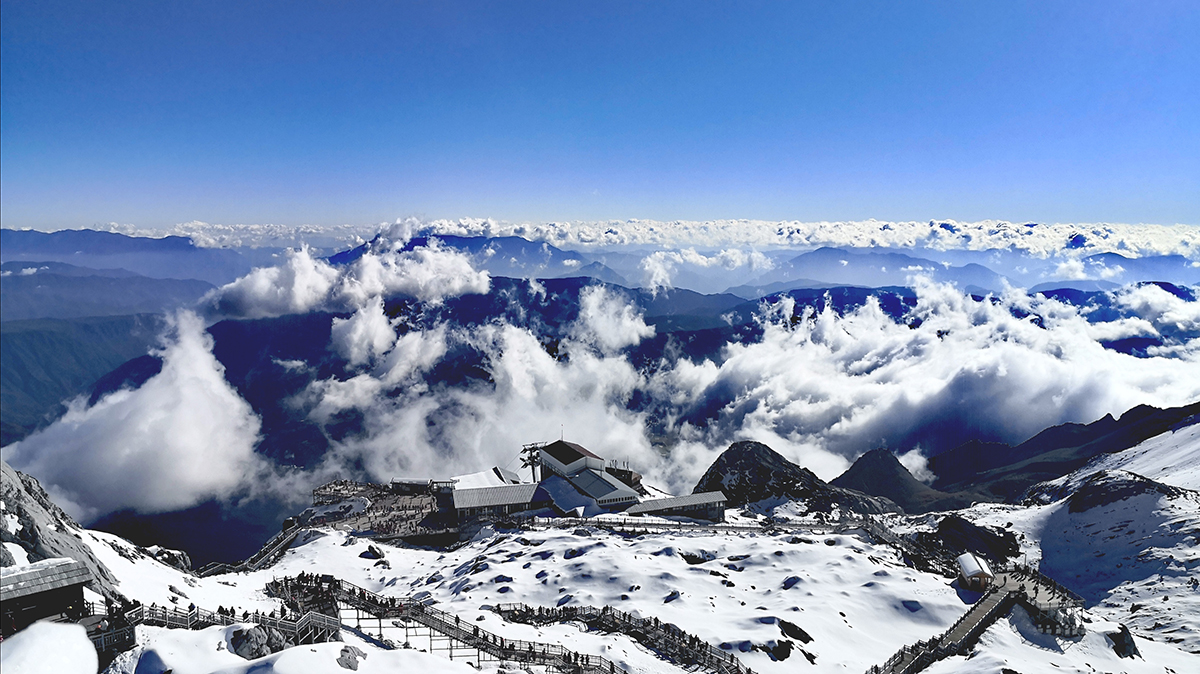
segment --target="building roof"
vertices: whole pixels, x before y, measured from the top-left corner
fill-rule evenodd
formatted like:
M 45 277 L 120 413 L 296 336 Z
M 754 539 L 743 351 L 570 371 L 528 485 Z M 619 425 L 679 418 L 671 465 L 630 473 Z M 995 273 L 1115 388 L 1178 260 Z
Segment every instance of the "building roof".
M 461 509 L 526 504 L 532 502 L 539 486 L 538 484 L 518 484 L 466 489 L 455 489 L 453 493 L 454 508 Z
M 582 458 L 590 458 L 601 459 L 601 458 L 580 445 L 562 440 L 548 444 L 540 449 L 560 463 L 565 466 L 569 465 Z
M 497 466 L 487 470 L 453 477 L 456 489 L 471 489 L 522 483 L 519 477 L 515 472 Z
M 968 552 L 959 556 L 956 560 L 964 578 L 969 578 L 977 576 L 985 576 L 992 579 L 994 575 L 984 559 Z
M 669 509 L 714 505 L 726 502 L 726 496 L 719 491 L 694 494 L 644 501 L 631 507 L 624 512 L 628 514 L 641 514 L 657 512 Z
M 26 565 L 4 568 L 0 575 L 0 598 L 6 601 L 29 595 L 70 586 L 86 584 L 92 580 L 92 574 L 85 564 L 72 559 L 64 558 L 52 558 Z
M 588 496 L 598 501 L 613 498 L 637 498 L 637 493 L 618 479 L 604 472 L 591 469 L 588 469 L 568 478 L 572 485 Z

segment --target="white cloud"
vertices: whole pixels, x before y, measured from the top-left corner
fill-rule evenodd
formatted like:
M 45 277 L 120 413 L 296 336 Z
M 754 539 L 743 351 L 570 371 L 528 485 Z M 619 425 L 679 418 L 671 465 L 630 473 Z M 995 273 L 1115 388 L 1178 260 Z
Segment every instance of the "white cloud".
M 1070 280 L 1087 280 L 1089 276 L 1082 261 L 1078 259 L 1068 259 L 1057 265 L 1054 274 L 1056 277 Z
M 357 263 L 335 268 L 304 250 L 293 253 L 278 267 L 258 271 L 213 293 L 210 306 L 233 316 L 265 316 L 316 310 L 349 310 L 353 315 L 333 320 L 329 347 L 355 368 L 348 378 L 316 380 L 294 402 L 310 419 L 326 424 L 348 409 L 361 413 L 362 432 L 338 439 L 310 481 L 361 468 L 377 480 L 399 475 L 449 476 L 511 461 L 523 443 L 566 435 L 607 457 L 630 459 L 652 482 L 686 492 L 732 440 L 756 439 L 830 479 L 868 448 L 894 447 L 917 474 L 921 455 L 973 438 L 1018 442 L 1048 426 L 1068 421 L 1087 422 L 1144 403 L 1171 407 L 1200 399 L 1200 307 L 1150 284 L 1113 294 L 1115 304 L 1136 316 L 1092 323 L 1070 304 L 1010 291 L 978 302 L 949 286 L 917 280 L 917 306 L 901 322 L 889 317 L 875 299 L 842 316 L 831 309 L 796 312 L 791 298 L 762 307 L 761 338 L 729 342 L 712 360 L 682 358 L 675 344 L 663 359 L 639 372 L 622 352 L 656 334 L 625 296 L 596 285 L 581 291 L 578 320 L 550 336 L 498 320 L 474 327 L 387 320 L 382 298 L 394 293 L 418 297 L 431 306 L 457 294 L 488 291 L 490 278 L 472 268 L 465 256 L 437 244 L 407 251 L 408 224 L 392 239 L 379 240 Z M 247 488 L 245 476 L 263 474 L 264 461 L 252 455 L 258 420 L 225 382 L 202 331 L 183 320 L 162 373 L 138 390 L 115 393 L 89 409 L 77 402 L 63 420 L 17 446 L 17 455 L 89 513 L 115 507 L 161 509 Z M 669 282 L 670 266 L 753 264 L 753 254 L 703 255 L 687 248 L 650 256 Z M 1100 340 L 1161 335 L 1166 342 L 1140 359 L 1104 349 Z M 539 282 L 516 285 L 527 303 L 561 301 Z M 187 469 L 170 491 L 156 475 L 173 478 Z M 304 363 L 286 362 L 292 372 L 306 371 Z
M 928 468 L 928 459 L 919 447 L 914 447 L 913 449 L 897 457 L 898 461 L 903 465 L 914 478 L 926 484 L 932 483 L 936 477 L 932 471 Z
M 1114 293 L 1114 298 L 1117 304 L 1130 310 L 1153 325 L 1159 333 L 1200 333 L 1200 302 L 1185 300 L 1155 284 L 1144 284 L 1137 286 L 1128 286 Z
M 588 349 L 573 349 L 570 359 L 559 360 L 547 353 L 535 335 L 521 328 L 503 324 L 482 326 L 472 333 L 458 332 L 450 338 L 464 341 L 486 353 L 492 385 L 429 388 L 416 383 L 400 387 L 392 397 L 373 395 L 378 388 L 362 375 L 347 382 L 325 382 L 312 388 L 314 409 L 324 415 L 352 405 L 363 412 L 367 434 L 337 442 L 320 471 L 330 475 L 359 462 L 377 480 L 399 475 L 446 476 L 476 470 L 481 466 L 511 464 L 523 443 L 556 438 L 560 432 L 611 458 L 633 458 L 648 454 L 649 448 L 640 415 L 626 410 L 624 404 L 642 379 L 624 358 L 598 354 Z M 415 344 L 441 341 L 424 333 L 409 333 Z M 423 349 L 416 348 L 408 353 L 419 354 Z
M 367 302 L 348 319 L 333 318 L 331 329 L 331 343 L 335 351 L 351 364 L 356 366 L 364 364 L 390 349 L 396 337 L 395 332 L 383 310 L 383 302 L 378 296 Z
M 406 295 L 433 304 L 457 295 L 488 292 L 490 277 L 486 271 L 476 271 L 467 256 L 436 241 L 410 250 L 402 249 L 408 234 L 402 231 L 400 239 L 377 238 L 371 249 L 348 265 L 336 268 L 324 260 L 314 258 L 308 248 L 290 251 L 283 263 L 275 267 L 259 268 L 229 284 L 209 292 L 203 302 L 214 316 L 257 318 L 302 313 L 316 310 L 343 311 L 361 309 L 376 298 Z
M 684 361 L 653 376 L 647 385 L 662 404 L 655 412 L 665 416 L 681 438 L 716 449 L 735 439 L 750 438 L 785 447 L 824 477 L 834 477 L 843 465 L 834 459 L 850 459 L 875 446 L 887 446 L 903 450 L 940 444 L 943 449 L 974 437 L 1016 443 L 1051 425 L 1070 421 L 1085 422 L 1144 403 L 1170 407 L 1200 399 L 1200 354 L 1175 351 L 1176 358 L 1137 358 L 1104 349 L 1091 334 L 1095 329 L 1070 305 L 1011 294 L 1001 302 L 975 301 L 946 286 L 924 283 L 918 287 L 919 300 L 910 321 L 896 323 L 873 301 L 843 317 L 830 310 L 804 312 L 802 321 L 793 323 L 791 301 L 782 301 L 768 313 L 761 342 L 727 344 L 720 362 L 703 367 Z M 1020 305 L 1043 316 L 1044 327 L 1012 315 L 1010 308 Z M 681 480 L 691 473 L 676 467 Z M 1132 326 L 1144 331 L 1145 321 Z
M 1136 358 L 1104 349 L 1097 341 L 1155 330 L 1146 317 L 1092 324 L 1073 306 L 1015 292 L 978 302 L 951 287 L 921 281 L 917 306 L 905 321 L 896 322 L 873 300 L 852 313 L 804 310 L 796 321 L 790 298 L 763 309 L 761 341 L 727 344 L 716 361 L 677 359 L 640 373 L 619 352 L 653 334 L 623 297 L 598 287 L 583 291 L 580 316 L 556 356 L 551 356 L 531 331 L 502 323 L 467 331 L 410 332 L 411 347 L 391 367 L 412 363 L 411 372 L 425 371 L 446 353 L 447 341 L 481 350 L 488 381 L 450 387 L 414 378 L 391 397 L 382 396 L 382 374 L 314 385 L 311 402 L 318 417 L 353 407 L 364 412 L 366 435 L 339 443 L 325 470 L 360 462 L 378 479 L 397 474 L 436 474 L 511 461 L 521 443 L 555 437 L 562 423 L 568 435 L 605 456 L 631 459 L 652 481 L 679 492 L 688 490 L 716 456 L 735 440 L 758 439 L 828 480 L 843 471 L 856 456 L 875 446 L 893 447 L 918 479 L 929 480 L 922 463 L 925 453 L 975 438 L 1017 443 L 1052 424 L 1089 421 L 1144 403 L 1170 407 L 1200 399 L 1200 341 L 1189 342 L 1158 358 Z M 1155 293 L 1145 305 L 1181 311 Z M 626 404 L 636 393 L 650 403 L 633 411 Z M 1042 323 L 1014 316 L 1014 309 L 1039 315 Z
M 399 295 L 407 295 L 429 303 L 439 303 L 447 297 L 487 292 L 491 279 L 486 271 L 476 271 L 466 255 L 433 240 L 426 246 L 416 247 L 410 250 L 397 250 L 398 246 L 378 252 L 371 251 L 352 263 L 341 279 L 337 296 L 351 306 L 361 306 L 373 297 Z
M 1193 259 L 1200 258 L 1200 227 L 1189 225 L 1052 223 L 1029 224 L 992 220 L 973 222 L 946 221 L 892 222 L 875 220 L 827 222 L 732 220 L 662 222 L 647 220 L 511 223 L 487 219 L 431 220 L 424 225 L 435 232 L 465 236 L 519 236 L 532 240 L 543 240 L 558 246 L 593 248 L 619 246 L 652 246 L 676 249 L 687 247 L 720 248 L 811 248 L 816 246 L 926 248 L 941 250 L 1020 250 L 1039 258 L 1055 257 L 1071 247 L 1077 255 L 1111 252 L 1134 257 L 1177 253 Z
M 408 217 L 392 223 L 368 223 L 331 226 L 266 224 L 224 224 L 196 221 L 180 223 L 167 230 L 141 228 L 127 224 L 112 223 L 91 227 L 137 236 L 160 237 L 170 235 L 191 237 L 200 247 L 270 246 L 297 247 L 306 244 L 323 247 L 357 246 L 382 231 L 395 235 L 422 229 L 436 233 L 463 236 L 516 236 L 577 249 L 619 246 L 649 246 L 669 248 L 810 248 L 821 246 L 928 248 L 943 250 L 1020 250 L 1042 259 L 1058 256 L 1072 244 L 1077 255 L 1111 252 L 1133 257 L 1172 254 L 1184 255 L 1200 267 L 1200 226 L 1177 224 L 1105 223 L 1015 223 L 999 220 L 964 222 L 951 220 L 890 222 L 877 220 L 822 222 L 743 220 L 669 221 L 638 220 L 551 222 L 507 222 L 487 218 L 441 219 L 420 221 Z
M 654 327 L 646 325 L 642 317 L 625 298 L 610 292 L 604 286 L 593 286 L 583 290 L 580 296 L 580 317 L 571 330 L 571 338 L 577 342 L 593 345 L 605 354 L 613 354 L 626 347 L 637 345 L 641 340 L 655 335 Z
M 257 318 L 304 313 L 324 307 L 339 275 L 338 270 L 322 260 L 314 258 L 307 248 L 289 251 L 283 263 L 277 266 L 256 269 L 247 275 L 208 293 L 203 300 L 218 314 L 236 317 Z
M 644 257 L 638 265 L 643 274 L 643 286 L 652 289 L 672 287 L 672 282 L 678 268 L 688 266 L 698 269 L 711 269 L 716 268 L 731 271 L 745 267 L 752 272 L 764 272 L 773 268 L 774 264 L 772 260 L 757 250 L 744 250 L 733 248 L 726 248 L 712 255 L 704 255 L 692 247 L 678 250 L 666 250 L 656 251 Z
M 198 316 L 184 312 L 174 320 L 174 338 L 162 349 L 163 370 L 135 390 L 121 390 L 105 396 L 90 408 L 83 397 L 70 402 L 68 412 L 56 423 L 5 449 L 9 463 L 38 477 L 72 514 L 85 520 L 126 507 L 149 513 L 187 508 L 209 499 L 252 490 L 267 468 L 265 460 L 253 453 L 260 429 L 259 418 L 223 377 L 223 368 L 211 353 L 212 344 Z

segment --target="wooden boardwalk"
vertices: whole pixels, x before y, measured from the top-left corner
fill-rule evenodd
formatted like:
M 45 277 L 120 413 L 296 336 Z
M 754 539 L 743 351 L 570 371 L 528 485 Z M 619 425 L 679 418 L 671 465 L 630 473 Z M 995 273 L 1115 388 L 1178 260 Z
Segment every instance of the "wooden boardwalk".
M 327 605 L 331 602 L 365 612 L 382 623 L 384 619 L 418 624 L 469 649 L 486 654 L 500 661 L 536 665 L 567 674 L 612 674 L 625 670 L 606 658 L 577 652 L 560 645 L 509 639 L 499 636 L 450 614 L 411 598 L 384 597 L 344 581 L 327 576 L 305 576 L 277 579 L 268 585 L 268 592 L 292 605 L 303 606 Z M 380 646 L 394 647 L 381 640 Z
M 598 608 L 589 606 L 535 607 L 518 603 L 497 605 L 493 610 L 508 621 L 537 625 L 551 624 L 570 621 L 581 621 L 592 629 L 625 634 L 670 661 L 682 667 L 699 667 L 721 674 L 752 674 L 752 670 L 744 666 L 735 655 L 723 651 L 669 623 L 665 623 L 653 618 L 640 618 L 608 606 Z
M 252 624 L 275 629 L 295 645 L 328 641 L 337 634 L 341 626 L 338 620 L 322 613 L 313 611 L 289 619 L 259 612 L 245 613 L 240 617 L 206 610 L 193 605 L 187 609 L 139 605 L 120 614 L 108 616 L 112 625 L 111 629 L 91 632 L 89 636 L 98 653 L 105 655 L 132 648 L 135 644 L 135 626 L 147 625 L 177 629 L 199 630 L 214 626 L 224 626 L 238 624 Z
M 1082 626 L 1065 610 L 1082 606 L 1082 599 L 1054 581 L 1031 568 L 1015 566 L 997 573 L 991 588 L 957 621 L 937 638 L 903 647 L 883 664 L 871 667 L 866 674 L 915 674 L 936 661 L 968 651 L 988 627 L 1007 614 L 1015 605 L 1020 604 L 1029 612 L 1034 622 L 1044 631 L 1063 636 L 1078 636 L 1082 634 Z

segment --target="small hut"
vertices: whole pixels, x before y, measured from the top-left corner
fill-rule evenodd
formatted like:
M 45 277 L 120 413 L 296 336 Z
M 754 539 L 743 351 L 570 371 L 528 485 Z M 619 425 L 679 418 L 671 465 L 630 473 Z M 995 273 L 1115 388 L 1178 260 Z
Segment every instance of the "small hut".
M 960 572 L 960 578 L 964 587 L 971 590 L 982 591 L 987 589 L 992 583 L 995 577 L 986 560 L 972 553 L 968 552 L 961 555 L 956 559 Z
M 52 558 L 26 565 L 6 568 L 0 573 L 0 605 L 2 609 L 2 635 L 7 636 L 22 629 L 37 620 L 62 616 L 71 621 L 79 621 L 85 612 L 83 586 L 92 580 L 92 574 L 85 565 L 73 559 L 61 558 Z

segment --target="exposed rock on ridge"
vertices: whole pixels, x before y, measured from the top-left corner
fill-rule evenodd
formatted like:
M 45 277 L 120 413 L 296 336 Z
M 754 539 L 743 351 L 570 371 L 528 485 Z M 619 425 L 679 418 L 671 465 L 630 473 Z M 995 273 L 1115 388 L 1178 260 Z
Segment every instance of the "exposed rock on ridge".
M 693 493 L 721 490 L 730 506 L 739 506 L 775 498 L 783 498 L 804 502 L 812 512 L 830 512 L 835 506 L 858 513 L 875 514 L 900 511 L 899 507 L 889 499 L 871 496 L 852 490 L 829 485 L 807 469 L 794 464 L 764 444 L 752 441 L 735 442 L 715 460 L 693 489 Z
M 15 516 L 17 520 L 11 531 L 8 517 L 0 517 L 0 539 L 5 543 L 15 543 L 24 550 L 30 562 L 56 557 L 67 557 L 85 563 L 95 578 L 89 587 L 107 596 L 118 596 L 115 586 L 119 582 L 104 564 L 97 559 L 79 536 L 80 526 L 50 499 L 36 478 L 16 471 L 5 462 L 0 461 L 2 476 L 0 483 L 0 499 L 4 504 L 4 514 Z M 0 558 L 0 566 L 11 566 L 17 561 L 5 549 Z
M 970 506 L 976 499 L 965 493 L 947 493 L 933 489 L 914 478 L 888 449 L 876 449 L 861 455 L 845 473 L 831 481 L 830 485 L 889 499 L 901 507 L 907 513 L 920 514 L 929 512 L 954 510 Z

